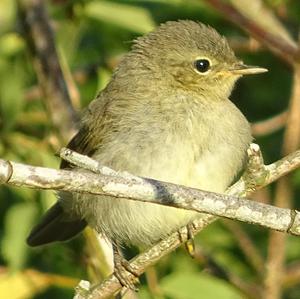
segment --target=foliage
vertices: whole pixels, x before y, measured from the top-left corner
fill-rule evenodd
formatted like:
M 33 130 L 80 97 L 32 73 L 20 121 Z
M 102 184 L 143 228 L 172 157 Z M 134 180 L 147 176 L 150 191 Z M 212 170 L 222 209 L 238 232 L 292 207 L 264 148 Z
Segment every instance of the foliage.
M 122 1 L 72 0 L 51 0 L 47 6 L 55 33 L 57 49 L 65 72 L 71 71 L 80 95 L 80 107 L 85 107 L 98 91 L 104 87 L 121 56 L 129 50 L 133 39 L 147 32 L 160 23 L 168 20 L 191 19 L 208 23 L 224 34 L 233 42 L 246 42 L 248 36 L 202 1 L 161 0 L 145 1 L 132 0 Z M 0 298 L 72 298 L 73 293 L 72 288 L 77 284 L 78 280 L 87 278 L 87 260 L 85 246 L 82 237 L 63 244 L 57 244 L 33 250 L 25 246 L 25 239 L 30 227 L 38 218 L 55 200 L 54 193 L 0 186 Z M 17 8 L 14 1 L 1 0 L 0 8 L 0 157 L 35 165 L 58 167 L 60 161 L 53 155 L 59 148 L 59 142 L 51 125 L 33 67 L 32 58 L 29 54 L 18 20 Z M 237 277 L 246 284 L 260 285 L 263 274 L 253 267 L 242 250 L 235 234 L 219 221 L 208 228 L 196 238 L 196 243 L 203 251 L 220 269 L 213 268 L 205 259 L 194 261 L 181 249 L 164 259 L 157 265 L 156 270 L 159 281 L 157 287 L 149 287 L 151 281 L 142 280 L 141 292 L 136 295 L 140 298 L 168 298 L 172 299 L 215 298 L 244 298 L 248 296 L 233 286 L 225 273 L 219 273 L 221 269 Z M 236 53 L 248 64 L 254 64 L 269 68 L 269 73 L 261 76 L 242 79 L 238 84 L 232 96 L 233 100 L 251 122 L 267 119 L 285 110 L 288 106 L 292 83 L 292 73 L 285 63 L 274 56 L 266 49 L 250 50 L 236 47 Z M 299 27 L 300 5 L 297 1 L 279 0 L 269 0 L 265 2 L 278 15 L 294 35 Z M 256 141 L 261 147 L 267 163 L 280 158 L 283 133 L 282 129 L 271 134 L 257 138 Z M 258 253 L 264 260 L 267 254 L 267 240 L 269 232 L 249 225 L 240 226 L 252 241 Z M 300 238 L 288 236 L 286 261 L 296 263 L 300 258 Z M 291 299 L 300 297 L 300 284 L 294 283 L 285 287 L 284 298 Z M 300 174 L 299 170 L 294 173 L 292 183 L 295 193 L 295 200 L 300 194 Z M 257 196 L 265 200 L 265 193 Z M 270 195 L 273 189 L 268 189 L 266 193 Z

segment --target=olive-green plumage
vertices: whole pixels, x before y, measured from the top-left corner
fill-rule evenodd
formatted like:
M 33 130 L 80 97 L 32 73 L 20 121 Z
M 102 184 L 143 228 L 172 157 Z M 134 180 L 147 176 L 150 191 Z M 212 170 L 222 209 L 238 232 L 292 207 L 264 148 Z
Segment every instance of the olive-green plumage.
M 81 129 L 69 144 L 71 149 L 90 156 L 107 166 L 137 175 L 216 192 L 224 192 L 243 167 L 247 149 L 252 139 L 248 122 L 235 105 L 228 99 L 236 81 L 242 75 L 262 72 L 266 69 L 246 66 L 235 57 L 226 40 L 213 29 L 202 24 L 191 21 L 166 22 L 149 34 L 136 40 L 131 51 L 122 60 L 108 85 L 90 104 L 83 117 Z M 79 194 L 74 195 L 61 191 L 58 203 L 46 214 L 46 218 L 35 228 L 28 239 L 28 243 L 34 246 L 58 240 L 65 240 L 80 231 L 87 223 L 116 243 L 123 243 L 148 245 L 162 238 L 186 224 L 195 217 L 205 216 L 188 211 L 128 200 Z M 62 167 L 69 166 L 63 162 Z

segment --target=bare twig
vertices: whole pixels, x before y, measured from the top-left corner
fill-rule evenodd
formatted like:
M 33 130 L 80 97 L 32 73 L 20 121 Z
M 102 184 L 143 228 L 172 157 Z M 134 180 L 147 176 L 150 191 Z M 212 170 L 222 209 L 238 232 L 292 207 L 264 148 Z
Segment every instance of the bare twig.
M 130 266 L 134 268 L 136 273 L 140 275 L 144 272 L 146 268 L 153 265 L 157 262 L 164 256 L 168 254 L 178 247 L 184 242 L 188 241 L 188 235 L 185 227 L 174 233 L 164 240 L 161 241 L 152 247 L 136 257 L 130 261 Z M 97 285 L 91 288 L 87 289 L 82 289 L 80 286 L 77 290 L 76 299 L 101 299 L 108 298 L 120 290 L 122 286 L 118 280 L 114 275 L 112 275 L 104 281 L 101 285 Z M 209 215 L 202 219 L 198 219 L 193 222 L 194 228 L 193 234 L 195 234 L 199 232 L 217 218 L 213 216 Z
M 138 273 L 142 273 L 146 267 L 152 265 L 162 257 L 167 254 L 172 250 L 178 247 L 180 243 L 176 237 L 175 233 L 169 237 L 159 243 L 144 253 L 137 257 L 133 260 L 131 265 L 136 267 Z M 112 275 L 111 277 L 106 280 L 100 285 L 95 286 L 90 290 L 84 292 L 84 296 L 75 298 L 82 299 L 97 299 L 106 298 L 110 296 L 119 290 L 121 286 L 116 278 Z M 194 234 L 198 233 L 209 224 L 217 219 L 216 217 L 206 216 L 206 218 L 200 218 L 194 221 L 194 225 L 195 229 Z M 240 189 L 242 185 L 246 188 L 246 184 L 243 177 L 243 182 L 235 184 L 235 185 L 227 191 L 231 194 L 242 195 L 240 194 L 246 195 L 244 194 L 248 193 Z M 260 161 L 260 156 L 255 149 L 252 153 L 250 150 L 250 158 L 254 156 L 254 161 Z M 187 230 L 184 228 L 180 230 L 181 236 L 181 242 L 184 242 L 188 239 L 181 234 Z M 278 176 L 278 172 L 274 170 L 273 166 L 269 167 L 277 178 Z M 277 162 L 278 167 L 286 163 L 282 160 Z M 266 179 L 270 182 L 274 180 L 270 176 Z M 143 262 L 140 264 L 134 264 L 137 260 Z M 252 171 L 247 171 L 246 175 L 249 179 L 249 174 Z M 78 293 L 78 294 L 82 294 L 80 287 Z M 295 158 L 298 160 L 297 164 L 300 164 L 299 158 Z M 263 167 L 255 167 L 259 169 Z M 287 159 L 291 162 L 293 160 Z M 259 188 L 259 185 L 256 187 Z
M 292 46 L 297 47 L 297 45 L 286 28 L 282 24 L 279 19 L 275 15 L 273 10 L 264 3 L 263 0 L 250 0 L 252 1 L 244 0 L 229 0 L 230 3 L 242 14 L 251 20 L 259 25 L 267 31 L 277 36 L 282 38 L 287 43 Z
M 265 166 L 265 171 L 262 171 L 262 181 L 257 180 L 255 187 L 255 190 L 257 190 L 275 181 L 281 177 L 287 174 L 291 171 L 299 167 L 300 159 L 298 155 L 299 150 L 269 165 Z M 241 194 L 249 194 L 253 192 L 247 181 L 247 175 L 241 178 L 238 182 L 228 189 L 229 194 L 232 194 L 230 189 L 233 189 L 234 194 L 238 189 Z M 288 172 L 287 169 L 291 169 Z M 264 179 L 264 174 L 266 176 Z M 261 183 L 264 185 L 260 185 Z M 258 188 L 259 184 L 260 188 Z
M 256 183 L 255 181 L 256 190 L 260 188 L 264 187 L 275 181 L 281 177 L 298 168 L 300 164 L 300 150 L 297 151 L 269 165 L 263 165 L 259 146 L 255 144 L 251 144 L 248 154 L 251 167 L 250 171 L 247 171 L 238 182 L 228 189 L 228 194 L 243 194 L 250 184 L 246 180 L 250 176 L 255 168 L 255 175 Z M 102 165 L 98 162 L 87 156 L 82 155 L 66 148 L 62 148 L 60 152 L 61 158 L 79 167 L 93 172 L 111 176 L 131 177 L 137 180 L 141 180 L 141 179 L 126 172 L 118 172 L 108 167 Z M 264 180 L 260 182 L 261 178 Z
M 74 192 L 87 192 L 93 194 L 103 194 L 130 199 L 140 200 L 154 203 L 167 204 L 171 206 L 199 211 L 255 223 L 263 224 L 268 227 L 300 235 L 300 215 L 296 212 L 278 208 L 227 195 L 212 193 L 153 180 L 139 178 L 123 173 L 119 176 L 117 172 L 104 170 L 111 175 L 100 175 L 85 171 L 77 171 L 57 170 L 46 168 L 36 167 L 0 160 L 0 180 L 4 183 L 47 189 L 66 190 Z M 275 163 L 282 172 L 280 174 L 273 164 L 266 167 L 261 167 L 261 157 L 255 145 L 251 156 L 253 160 L 250 164 L 258 171 L 257 181 L 249 177 L 254 171 L 248 170 L 243 180 L 243 186 L 247 190 L 246 176 L 251 180 L 250 187 L 247 192 L 242 192 L 239 183 L 235 184 L 236 189 L 230 188 L 229 193 L 237 195 L 241 194 L 249 194 L 251 190 L 262 187 L 274 180 L 272 174 L 277 178 L 282 174 L 300 165 L 300 150 Z M 142 273 L 146 267 L 153 264 L 161 257 L 180 245 L 186 239 L 181 235 L 180 241 L 176 232 L 142 255 L 133 260 L 133 266 L 137 273 Z M 122 287 L 114 276 L 92 291 L 89 296 L 104 296 L 107 292 L 111 294 Z M 195 234 L 217 218 L 216 217 L 208 215 L 195 221 Z M 85 164 L 97 170 L 99 165 L 94 167 L 99 163 L 85 156 Z M 81 155 L 66 150 L 69 161 L 76 161 Z M 182 235 L 186 232 L 186 228 L 182 228 Z M 268 174 L 262 173 L 263 168 Z M 76 158 L 72 160 L 73 154 Z
M 298 227 L 298 214 L 291 216 L 291 211 L 286 209 L 281 209 L 264 204 L 251 201 L 234 196 L 204 191 L 150 179 L 146 179 L 125 174 L 118 176 L 99 175 L 84 171 L 55 170 L 49 168 L 35 167 L 17 163 L 0 160 L 4 175 L 7 175 L 7 171 L 12 171 L 10 177 L 3 180 L 5 182 L 14 185 L 46 189 L 62 190 L 74 192 L 81 192 L 99 195 L 109 195 L 109 196 L 171 206 L 173 207 L 191 210 L 229 218 L 251 223 L 262 225 L 266 227 L 294 234 L 300 234 L 300 227 Z M 259 179 L 260 188 L 265 184 Z M 300 150 L 298 154 L 300 157 Z
M 150 294 L 155 298 L 162 298 L 164 297 L 162 291 L 159 286 L 158 277 L 155 267 L 150 267 L 146 270 L 145 274 L 147 282 L 147 285 L 149 289 Z
M 235 287 L 246 295 L 246 298 L 253 299 L 257 299 L 257 294 L 261 293 L 261 288 L 257 285 L 251 282 L 247 282 L 229 271 L 217 262 L 213 257 L 202 250 L 200 246 L 196 246 L 194 257 L 197 262 L 205 265 L 205 271 L 219 278 L 229 282 Z
M 231 232 L 237 241 L 244 254 L 246 258 L 252 266 L 255 269 L 259 276 L 261 276 L 264 271 L 264 261 L 262 257 L 249 237 L 241 227 L 238 223 L 224 219 L 223 219 L 222 223 L 224 224 L 227 229 Z
M 42 91 L 44 95 L 46 104 L 54 127 L 59 135 L 66 141 L 74 133 L 76 128 L 77 116 L 71 104 L 69 93 L 65 82 L 55 46 L 53 33 L 49 23 L 49 19 L 45 7 L 45 2 L 42 0 L 17 0 L 18 4 L 20 19 L 26 40 L 33 56 L 34 66 L 36 70 L 39 82 L 42 87 Z
M 290 103 L 289 104 L 287 124 L 284 139 L 282 152 L 284 156 L 298 149 L 300 145 L 300 63 L 295 64 L 294 71 L 293 86 Z
M 246 182 L 247 178 L 251 181 L 251 176 L 256 175 L 252 172 L 260 173 L 259 177 L 267 179 L 264 175 L 264 171 L 266 168 L 273 174 L 268 177 L 268 179 L 272 180 L 272 177 L 277 178 L 281 170 L 289 168 L 288 164 L 293 168 L 295 167 L 295 164 L 289 162 L 294 161 L 295 157 L 286 160 L 281 160 L 275 163 L 265 167 L 259 150 L 256 145 L 252 145 L 248 152 L 250 162 L 250 166 L 239 182 L 234 185 L 233 187 L 228 190 L 228 193 L 233 194 L 245 195 L 249 193 L 248 189 L 250 184 L 251 187 L 253 192 L 253 183 Z M 101 298 L 105 298 L 110 295 L 114 292 L 113 286 L 117 287 L 117 285 L 114 281 L 112 276 L 112 280 L 109 280 L 109 282 L 100 285 L 95 288 L 90 294 L 91 298 L 98 298 L 99 295 Z M 243 288 L 246 294 L 248 289 L 246 285 L 241 285 L 239 281 L 235 281 L 234 277 L 230 277 L 230 279 L 238 287 Z M 213 219 L 205 219 L 208 221 L 201 225 L 197 231 L 201 230 L 212 221 L 213 221 L 217 218 Z M 75 162 L 75 164 L 80 161 L 79 155 L 77 158 L 73 157 L 68 162 Z M 91 165 L 87 168 L 94 171 L 98 168 L 95 164 L 91 163 Z M 295 159 L 299 161 L 295 163 L 297 164 L 300 162 L 298 158 Z M 243 185 L 244 190 L 240 189 Z M 166 253 L 162 252 L 160 253 L 163 255 Z M 102 169 L 100 166 L 100 173 Z M 257 180 L 258 185 L 259 184 L 259 180 Z M 168 242 L 168 239 L 164 240 Z M 254 293 L 256 293 L 257 295 L 258 291 Z M 64 150 L 61 151 L 64 153 Z M 160 246 L 159 244 L 156 246 Z M 259 293 L 261 293 L 260 289 Z M 146 267 L 146 265 L 143 266 Z
M 229 37 L 228 39 L 227 37 L 230 46 L 234 51 L 236 53 L 244 52 L 249 53 L 254 53 L 259 51 L 263 49 L 263 47 L 258 41 L 253 38 L 249 37 L 250 38 L 236 37 Z
M 263 44 L 269 47 L 274 53 L 287 62 L 292 65 L 295 60 L 296 62 L 299 58 L 299 47 L 295 46 L 289 42 L 281 35 L 275 34 L 261 24 L 260 25 L 254 20 L 249 18 L 249 16 L 246 16 L 231 4 L 226 3 L 222 0 L 206 0 L 207 4 L 208 3 L 221 13 L 232 22 L 239 26 L 252 36 L 254 37 Z
M 275 116 L 265 120 L 256 122 L 257 123 L 252 123 L 251 128 L 252 133 L 254 137 L 257 137 L 267 135 L 277 131 L 278 130 L 284 127 L 287 121 L 288 115 L 288 113 L 289 112 L 285 111 Z
M 283 287 L 288 288 L 289 288 L 295 285 L 298 285 L 300 280 L 300 265 L 299 261 L 296 261 L 286 267 L 285 273 L 284 273 L 282 281 Z
M 282 286 L 282 280 L 284 273 L 286 235 L 271 231 L 270 236 L 268 252 L 268 257 L 266 266 L 267 272 L 266 274 L 264 298 L 269 299 L 277 299 L 281 298 Z M 284 138 L 282 151 L 284 155 L 288 154 L 298 148 L 300 144 L 300 64 L 295 64 L 294 81 L 289 110 L 287 123 Z M 293 197 L 292 190 L 289 182 L 288 177 L 284 177 L 278 182 L 275 195 L 275 202 L 276 206 L 287 208 L 291 206 L 291 202 Z
M 59 146 L 59 144 L 65 144 L 75 132 L 77 128 L 78 119 L 77 114 L 72 104 L 77 108 L 79 107 L 79 94 L 63 54 L 63 52 L 59 57 L 55 42 L 54 34 L 50 25 L 51 21 L 47 13 L 45 0 L 18 0 L 19 18 L 25 38 L 33 58 L 33 64 L 37 74 L 39 86 L 32 90 L 31 96 L 42 96 L 46 105 L 46 111 L 50 117 L 53 126 L 55 130 L 55 138 L 47 138 L 50 142 L 54 140 L 59 142 L 51 143 Z M 89 234 L 85 232 L 87 243 L 88 253 L 94 257 L 88 261 L 92 261 L 88 266 L 103 274 L 97 277 L 106 275 L 107 267 L 102 261 L 96 259 L 99 255 L 100 251 L 94 250 L 97 242 L 99 250 L 99 243 L 92 233 Z M 108 252 L 101 248 L 102 254 Z M 89 66 L 90 71 L 96 68 Z M 82 74 L 83 70 L 78 71 Z
M 86 240 L 84 249 L 87 260 L 86 261 L 87 267 L 87 271 L 89 275 L 89 279 L 91 283 L 98 283 L 103 280 L 112 272 L 113 268 L 113 263 L 112 250 L 110 244 L 103 238 L 98 238 L 97 234 L 94 230 L 89 227 L 87 227 L 83 232 Z

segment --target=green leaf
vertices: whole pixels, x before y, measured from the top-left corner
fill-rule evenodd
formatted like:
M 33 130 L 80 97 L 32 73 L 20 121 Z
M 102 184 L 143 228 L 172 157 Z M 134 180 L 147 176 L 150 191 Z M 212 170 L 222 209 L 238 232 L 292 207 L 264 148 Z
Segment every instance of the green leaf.
M 218 222 L 214 222 L 214 223 L 204 230 L 196 237 L 195 241 L 200 244 L 205 244 L 206 247 L 211 249 L 223 247 L 221 248 L 231 248 L 235 245 L 235 241 L 231 233 L 227 230 Z
M 16 7 L 15 9 L 16 4 L 15 1 L 7 0 L 1 0 L 0 3 L 0 20 L 1 24 L 0 29 L 0 33 L 2 33 L 10 29 L 11 26 L 14 26 L 15 19 L 16 13 Z
M 174 299 L 196 299 L 203 298 L 226 299 L 239 299 L 243 298 L 242 294 L 229 284 L 221 280 L 211 276 L 203 273 L 185 272 L 177 272 L 166 277 L 162 280 L 161 287 L 164 292 L 166 296 L 170 296 Z
M 144 287 L 141 287 L 139 290 L 139 298 L 146 299 L 152 299 L 151 295 L 148 290 Z
M 75 26 L 78 25 L 73 22 L 72 22 L 64 20 L 59 28 L 56 33 L 57 47 L 60 57 L 61 58 L 63 57 L 70 66 L 73 61 L 74 57 L 76 54 L 78 50 L 78 45 L 80 41 L 82 33 L 80 29 L 80 26 Z
M 97 1 L 93 1 L 86 5 L 85 10 L 85 15 L 89 17 L 94 18 L 98 20 L 110 23 L 127 29 L 134 32 L 141 33 L 146 33 L 152 30 L 156 26 L 148 10 L 147 9 L 131 5 L 124 4 L 112 2 L 107 2 L 103 1 L 99 2 Z
M 18 34 L 9 32 L 1 37 L 0 38 L 0 55 L 7 56 L 11 56 L 16 54 L 22 50 L 24 49 L 24 42 L 22 38 Z
M 111 77 L 111 72 L 104 68 L 99 68 L 98 71 L 98 84 L 97 93 L 105 88 L 109 81 L 110 81 Z
M 22 111 L 24 104 L 23 98 L 24 94 L 24 78 L 23 67 L 19 64 L 15 64 L 12 62 L 5 63 L 5 62 L 0 65 L 0 77 L 6 80 L 0 80 L 0 116 L 3 120 L 3 128 L 7 130 L 11 129 L 15 122 L 20 112 Z
M 294 185 L 299 186 L 300 186 L 300 169 L 297 169 L 297 171 L 296 169 L 292 175 L 292 181 Z
M 33 220 L 36 213 L 37 212 L 34 203 L 28 203 L 22 203 L 14 205 L 13 207 L 9 209 L 6 215 L 5 220 L 4 235 L 2 247 L 2 252 L 3 256 L 7 262 L 10 269 L 14 271 L 22 268 L 25 262 L 27 253 L 28 246 L 26 244 L 25 239 L 33 223 Z

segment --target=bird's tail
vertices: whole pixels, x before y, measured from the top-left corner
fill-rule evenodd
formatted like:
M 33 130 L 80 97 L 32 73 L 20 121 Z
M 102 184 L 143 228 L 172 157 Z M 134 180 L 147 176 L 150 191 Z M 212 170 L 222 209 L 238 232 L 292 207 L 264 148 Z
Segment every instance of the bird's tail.
M 59 203 L 56 203 L 47 211 L 41 220 L 32 230 L 29 235 L 27 239 L 27 244 L 33 247 L 46 244 L 57 241 L 64 241 L 69 239 L 73 237 L 83 230 L 87 224 L 84 219 L 80 219 L 72 220 L 68 221 L 67 217 Z

